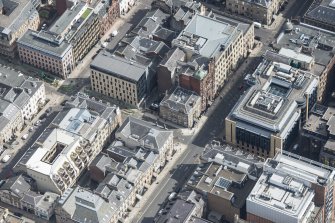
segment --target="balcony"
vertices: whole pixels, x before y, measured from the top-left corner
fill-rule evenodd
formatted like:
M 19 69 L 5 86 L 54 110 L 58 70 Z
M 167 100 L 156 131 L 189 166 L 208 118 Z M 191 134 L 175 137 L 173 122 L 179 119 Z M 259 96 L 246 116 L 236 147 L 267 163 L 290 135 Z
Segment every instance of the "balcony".
M 80 170 L 83 166 L 83 163 L 79 160 L 77 160 L 76 159 L 75 164 Z
M 77 146 L 75 150 L 77 154 L 81 154 L 83 152 L 83 148 L 80 146 L 78 146 L 78 148 Z
M 58 186 L 60 190 L 64 190 L 65 186 L 64 182 L 63 181 L 59 181 L 57 184 L 57 186 Z
M 76 162 L 78 159 L 79 161 L 79 157 L 77 153 L 73 152 L 72 152 L 70 156 L 72 160 Z
M 86 147 L 84 150 L 85 153 L 89 156 L 91 156 L 93 153 L 93 149 L 90 147 Z
M 64 169 L 69 170 L 71 167 L 69 163 L 70 162 L 64 162 L 63 167 Z
M 53 180 L 57 183 L 62 180 L 61 179 L 59 176 L 60 175 L 53 175 Z
M 84 153 L 83 153 L 79 155 L 80 159 L 84 162 L 88 160 L 88 156 Z
M 69 169 L 69 172 L 68 172 L 71 178 L 75 178 L 75 172 L 73 168 Z
M 61 167 L 58 171 L 58 174 L 62 177 L 66 174 L 64 169 L 62 168 Z

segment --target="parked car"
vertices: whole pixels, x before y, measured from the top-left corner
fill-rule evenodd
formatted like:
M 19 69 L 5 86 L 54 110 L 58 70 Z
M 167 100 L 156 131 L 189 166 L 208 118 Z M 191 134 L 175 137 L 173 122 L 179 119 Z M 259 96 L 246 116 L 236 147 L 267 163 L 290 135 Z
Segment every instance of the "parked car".
M 298 149 L 299 145 L 297 144 L 295 144 L 292 149 L 294 151 L 296 151 Z
M 115 37 L 118 33 L 117 29 L 116 31 L 115 29 L 111 34 L 112 37 Z
M 12 156 L 8 154 L 4 156 L 1 161 L 4 163 L 8 162 L 11 157 Z
M 21 138 L 22 140 L 26 140 L 27 139 L 29 135 L 28 134 L 24 134 Z
M 168 200 L 171 201 L 177 196 L 177 193 L 175 192 L 173 192 L 169 195 Z
M 155 103 L 152 103 L 149 107 L 149 109 L 156 111 L 160 110 L 159 109 L 159 105 Z
M 258 36 L 255 36 L 254 39 L 260 41 L 261 41 L 262 38 Z

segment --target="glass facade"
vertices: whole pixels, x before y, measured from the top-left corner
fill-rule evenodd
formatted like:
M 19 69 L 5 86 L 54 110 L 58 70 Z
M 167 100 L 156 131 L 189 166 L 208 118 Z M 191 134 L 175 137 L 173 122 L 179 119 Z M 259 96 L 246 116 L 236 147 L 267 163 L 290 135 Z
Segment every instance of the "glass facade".
M 248 146 L 259 148 L 263 150 L 264 151 L 270 151 L 270 139 L 265 137 L 248 131 L 237 127 L 236 130 L 236 137 L 237 143 L 242 143 L 242 145 L 245 144 Z

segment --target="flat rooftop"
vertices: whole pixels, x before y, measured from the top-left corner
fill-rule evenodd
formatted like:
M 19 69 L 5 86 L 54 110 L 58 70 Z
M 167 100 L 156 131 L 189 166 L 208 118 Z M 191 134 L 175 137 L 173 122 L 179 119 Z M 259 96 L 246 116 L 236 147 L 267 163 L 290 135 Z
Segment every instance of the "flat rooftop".
M 300 117 L 300 111 L 297 105 L 305 103 L 305 94 L 310 94 L 317 88 L 318 82 L 318 78 L 311 73 L 294 68 L 288 65 L 263 59 L 263 60 L 258 66 L 253 75 L 255 85 L 251 86 L 238 101 L 228 117 L 231 119 L 236 120 L 236 127 L 243 129 L 247 129 L 268 138 L 273 132 L 284 138 L 288 133 L 288 132 L 294 124 Z
M 289 33 L 284 33 L 277 38 L 277 44 L 274 46 L 279 49 L 283 47 L 295 51 L 301 52 L 301 56 L 306 55 L 305 57 L 313 57 L 316 63 L 323 66 L 327 66 L 330 61 L 334 56 L 335 48 L 335 33 L 330 31 L 324 30 L 320 28 L 309 25 L 302 23 L 298 25 L 293 23 L 293 30 Z M 316 76 L 318 74 L 315 72 Z
M 290 216 L 294 218 L 302 217 L 308 210 L 314 197 L 314 192 L 301 181 L 297 180 L 293 178 L 288 175 L 282 175 L 275 173 L 264 173 L 257 182 L 247 199 L 247 212 L 259 216 L 260 209 L 263 207 L 272 211 L 279 212 L 278 215 L 271 216 L 271 218 L 279 218 L 279 213 L 285 216 Z M 261 217 L 268 215 L 264 212 Z M 273 221 L 275 219 L 268 219 Z M 277 223 L 278 221 L 280 219 L 276 219 Z
M 110 54 L 106 52 L 99 53 L 90 65 L 90 69 L 94 69 L 99 71 L 128 81 L 135 82 L 135 83 L 140 80 L 143 75 L 145 75 L 146 71 L 146 67 L 140 64 L 136 63 L 121 57 Z
M 53 56 L 60 58 L 62 58 L 72 47 L 70 44 L 65 41 L 61 40 L 58 41 L 59 36 L 54 36 L 51 34 L 47 32 L 43 31 L 38 32 L 36 31 L 29 30 L 17 41 L 19 45 L 22 45 L 26 47 L 32 48 Z
M 215 194 L 220 197 L 224 199 L 232 201 L 236 207 L 241 207 L 243 206 L 248 195 L 251 190 L 256 182 L 248 178 L 246 174 L 216 163 L 210 162 L 211 163 L 200 164 L 194 172 L 186 184 L 191 187 L 198 191 Z M 239 186 L 232 186 L 234 185 L 241 185 Z M 233 197 L 235 197 L 233 202 Z
M 242 31 L 235 26 L 233 26 L 228 23 L 204 16 L 196 14 L 188 24 L 185 28 L 173 42 L 173 45 L 179 46 L 183 48 L 189 49 L 195 52 L 197 52 L 201 55 L 208 58 L 215 57 L 219 57 L 224 48 L 228 47 L 232 43 L 234 39 L 238 37 Z
M 77 19 L 76 23 L 81 21 L 80 19 L 81 13 L 82 15 L 84 11 L 87 7 L 87 5 L 85 2 L 79 1 L 79 3 L 73 6 L 71 9 L 67 9 L 57 21 L 47 30 L 57 35 L 61 35 L 69 29 L 74 22 L 75 19 Z
M 304 132 L 302 133 L 305 134 L 311 134 L 315 136 L 319 137 L 319 139 L 327 140 L 328 138 L 329 132 L 333 129 L 335 125 L 334 120 L 332 120 L 335 114 L 335 108 L 331 107 L 327 107 L 317 104 L 312 108 L 312 114 L 311 114 L 303 127 Z
M 314 183 L 323 186 L 333 181 L 335 173 L 333 167 L 327 166 L 315 161 L 302 157 L 286 151 L 281 152 L 283 153 L 278 153 L 273 159 L 269 159 L 265 164 L 264 168 L 269 171 L 274 170 L 279 173 L 283 172 L 291 176 L 296 179 L 300 179 Z
M 204 162 L 213 162 L 233 168 L 248 175 L 248 177 L 254 179 L 258 178 L 261 174 L 263 170 L 263 164 L 265 161 L 263 157 L 258 157 L 255 155 L 233 147 L 230 145 L 217 145 L 214 141 L 213 143 L 206 147 L 201 158 Z
M 192 212 L 195 207 L 195 204 L 179 199 L 177 199 L 168 212 L 161 216 L 160 217 L 156 222 L 159 223 L 163 223 L 168 222 L 170 223 L 185 222 L 186 220 Z

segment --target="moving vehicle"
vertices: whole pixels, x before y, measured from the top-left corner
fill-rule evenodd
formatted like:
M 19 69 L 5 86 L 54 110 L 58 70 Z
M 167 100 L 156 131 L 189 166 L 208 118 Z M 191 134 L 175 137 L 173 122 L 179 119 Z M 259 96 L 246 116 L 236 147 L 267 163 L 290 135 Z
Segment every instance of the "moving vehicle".
M 177 196 L 177 193 L 175 192 L 173 192 L 169 195 L 168 200 L 171 201 Z
M 261 23 L 257 22 L 253 22 L 255 28 L 261 28 L 262 27 Z
M 4 163 L 8 162 L 11 157 L 11 155 L 8 155 L 8 154 L 4 156 L 1 161 Z

